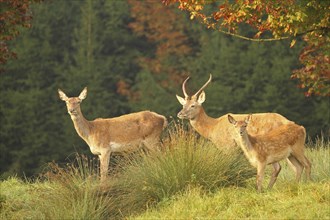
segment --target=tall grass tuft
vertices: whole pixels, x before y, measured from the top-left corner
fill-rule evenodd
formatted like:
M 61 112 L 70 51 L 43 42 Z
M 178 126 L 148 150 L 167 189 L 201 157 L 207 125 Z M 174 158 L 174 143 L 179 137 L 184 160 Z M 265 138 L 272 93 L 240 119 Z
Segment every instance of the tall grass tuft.
M 198 187 L 207 192 L 213 192 L 222 187 L 233 186 L 243 186 L 249 178 L 255 176 L 255 171 L 249 166 L 247 161 L 239 150 L 234 150 L 230 153 L 219 150 L 211 143 L 203 138 L 199 138 L 191 129 L 187 130 L 183 129 L 181 124 L 174 123 L 169 130 L 168 137 L 164 139 L 163 150 L 158 152 L 150 152 L 146 155 L 131 161 L 117 177 L 112 183 L 109 190 L 115 201 L 113 204 L 111 213 L 123 217 L 132 214 L 141 212 L 148 208 L 160 202 L 166 201 L 176 194 L 181 193 L 189 188 Z
M 98 175 L 97 162 L 95 159 L 91 159 L 85 156 L 77 154 L 74 162 L 68 164 L 63 168 L 54 163 L 49 164 L 50 169 L 44 176 L 47 178 L 48 182 L 54 184 L 53 191 L 47 192 L 44 193 L 44 199 L 48 201 L 48 206 L 44 207 L 43 213 L 45 213 L 48 219 L 106 219 L 108 207 L 111 203 L 111 197 L 104 195 L 101 191 Z M 57 207 L 54 209 L 51 207 Z

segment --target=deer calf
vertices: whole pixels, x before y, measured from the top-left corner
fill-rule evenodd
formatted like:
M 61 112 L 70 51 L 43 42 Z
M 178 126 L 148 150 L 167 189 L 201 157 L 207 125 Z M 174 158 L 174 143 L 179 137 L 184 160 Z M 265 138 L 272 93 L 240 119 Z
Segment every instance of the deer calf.
M 272 164 L 274 169 L 268 186 L 269 190 L 274 184 L 281 169 L 279 162 L 280 161 L 287 158 L 289 163 L 296 173 L 296 180 L 299 181 L 303 170 L 305 167 L 307 179 L 310 179 L 311 168 L 311 164 L 304 154 L 304 146 L 306 135 L 305 128 L 294 123 L 286 124 L 279 127 L 262 135 L 253 136 L 248 133 L 246 129 L 251 119 L 252 115 L 248 115 L 245 120 L 237 121 L 230 115 L 228 115 L 228 119 L 231 124 L 233 124 L 236 132 L 235 140 L 242 149 L 245 155 L 251 164 L 252 165 L 257 168 L 257 188 L 258 192 L 262 192 L 262 183 L 264 176 L 265 169 L 268 164 Z
M 60 99 L 66 102 L 67 109 L 78 135 L 88 144 L 92 153 L 100 158 L 100 166 L 101 182 L 105 181 L 108 171 L 108 167 L 111 153 L 116 152 L 127 152 L 136 150 L 142 145 L 143 145 L 150 150 L 157 148 L 160 140 L 160 136 L 167 123 L 167 119 L 163 116 L 153 112 L 147 111 L 143 111 L 129 114 L 118 117 L 103 119 L 96 119 L 92 121 L 86 120 L 81 111 L 80 105 L 87 95 L 87 88 L 85 87 L 78 97 L 67 97 L 63 91 L 59 89 L 58 92 Z

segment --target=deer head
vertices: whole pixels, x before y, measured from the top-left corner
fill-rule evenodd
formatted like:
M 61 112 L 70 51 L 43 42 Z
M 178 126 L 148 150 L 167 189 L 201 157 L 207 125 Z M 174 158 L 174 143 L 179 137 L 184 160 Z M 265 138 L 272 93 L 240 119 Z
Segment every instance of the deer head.
M 87 87 L 85 87 L 82 91 L 78 97 L 67 97 L 67 96 L 62 90 L 58 89 L 58 92 L 60 99 L 66 102 L 67 110 L 71 117 L 75 117 L 81 112 L 80 107 L 81 102 L 86 98 L 87 94 Z
M 232 124 L 233 124 L 237 133 L 242 136 L 246 133 L 246 129 L 252 117 L 252 114 L 250 114 L 242 121 L 237 121 L 230 115 L 228 115 L 228 121 Z
M 183 107 L 183 109 L 179 112 L 177 116 L 181 119 L 186 119 L 193 120 L 199 114 L 202 109 L 202 104 L 205 100 L 205 92 L 203 91 L 211 81 L 212 80 L 212 76 L 210 73 L 210 76 L 208 80 L 194 95 L 190 96 L 187 94 L 186 89 L 186 83 L 189 79 L 191 77 L 189 77 L 183 82 L 182 87 L 183 93 L 185 97 L 184 98 L 177 95 L 176 96 L 178 100 Z

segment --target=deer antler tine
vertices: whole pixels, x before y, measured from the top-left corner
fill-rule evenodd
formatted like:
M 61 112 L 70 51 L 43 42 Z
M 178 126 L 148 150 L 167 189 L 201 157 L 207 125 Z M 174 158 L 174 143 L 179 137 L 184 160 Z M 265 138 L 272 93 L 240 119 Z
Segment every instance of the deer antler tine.
M 207 82 L 194 94 L 194 96 L 198 96 L 206 87 L 211 81 L 212 80 L 212 76 L 210 73 L 210 76 Z
M 185 98 L 189 97 L 189 95 L 187 93 L 185 87 L 187 86 L 185 86 L 187 81 L 191 78 L 188 76 L 185 80 L 182 85 L 183 95 L 184 93 Z

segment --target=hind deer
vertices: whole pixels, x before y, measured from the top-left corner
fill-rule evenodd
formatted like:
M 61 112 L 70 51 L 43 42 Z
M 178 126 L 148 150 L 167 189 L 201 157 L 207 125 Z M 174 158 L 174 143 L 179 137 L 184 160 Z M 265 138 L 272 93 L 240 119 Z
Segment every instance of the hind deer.
M 183 107 L 181 111 L 176 115 L 181 119 L 188 119 L 193 128 L 202 136 L 208 139 L 220 148 L 225 148 L 229 149 L 233 146 L 238 146 L 235 142 L 233 137 L 234 129 L 228 121 L 227 118 L 227 114 L 218 118 L 213 118 L 207 115 L 202 105 L 206 99 L 204 90 L 211 81 L 212 79 L 212 75 L 210 75 L 209 79 L 193 96 L 189 96 L 186 91 L 186 84 L 189 79 L 189 77 L 185 79 L 182 85 L 182 90 L 185 98 L 175 95 Z M 288 124 L 293 123 L 281 115 L 276 113 L 259 113 L 254 115 L 254 117 L 250 123 L 252 125 L 248 127 L 248 132 L 253 135 L 264 134 L 275 128 L 280 126 L 284 124 Z M 239 120 L 243 120 L 248 114 L 231 114 Z
M 253 115 L 248 115 L 245 119 L 236 121 L 231 115 L 228 115 L 228 121 L 234 126 L 232 126 L 235 130 L 236 134 L 235 139 L 249 161 L 251 165 L 257 168 L 257 186 L 258 192 L 262 192 L 262 184 L 266 167 L 269 163 L 273 165 L 273 172 L 268 187 L 270 190 L 274 184 L 281 169 L 279 162 L 284 159 L 288 159 L 291 163 L 296 173 L 296 181 L 300 180 L 303 169 L 305 168 L 307 178 L 310 179 L 311 168 L 311 164 L 304 154 L 304 147 L 306 135 L 305 128 L 294 123 L 283 125 L 265 134 L 256 136 L 250 135 L 247 129 Z
M 148 150 L 154 150 L 158 148 L 161 133 L 167 124 L 167 119 L 163 116 L 150 111 L 143 111 L 129 114 L 118 117 L 103 119 L 96 119 L 92 121 L 86 120 L 81 111 L 80 105 L 87 95 L 87 88 L 85 87 L 78 97 L 68 97 L 62 90 L 58 89 L 58 93 L 61 100 L 65 101 L 69 115 L 70 115 L 77 133 L 88 145 L 91 151 L 94 155 L 98 155 L 100 162 L 101 183 L 105 181 L 107 176 L 110 157 L 111 153 L 116 152 L 128 152 L 136 150 L 143 144 Z

